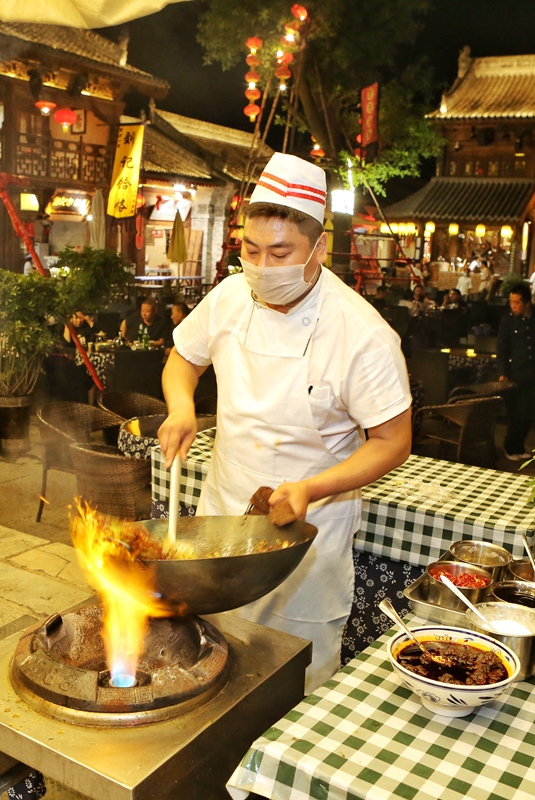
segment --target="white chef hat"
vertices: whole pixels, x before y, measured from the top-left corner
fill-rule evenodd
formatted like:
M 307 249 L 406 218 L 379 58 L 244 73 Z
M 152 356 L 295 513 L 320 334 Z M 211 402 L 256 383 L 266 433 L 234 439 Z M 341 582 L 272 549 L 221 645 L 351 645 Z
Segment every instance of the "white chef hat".
M 264 169 L 251 196 L 250 203 L 261 202 L 275 203 L 284 206 L 293 208 L 311 216 L 323 224 L 326 202 L 326 179 L 324 170 L 318 166 L 293 155 L 279 153 L 275 153 Z

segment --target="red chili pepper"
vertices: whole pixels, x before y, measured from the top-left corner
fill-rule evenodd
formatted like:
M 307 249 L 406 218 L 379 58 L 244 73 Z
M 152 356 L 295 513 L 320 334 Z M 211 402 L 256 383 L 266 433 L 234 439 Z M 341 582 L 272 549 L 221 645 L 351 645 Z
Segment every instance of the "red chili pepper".
M 439 581 L 441 575 L 445 576 L 455 585 L 462 588 L 481 588 L 489 585 L 490 581 L 490 577 L 486 578 L 466 572 L 455 575 L 445 569 L 436 568 L 430 572 L 431 576 Z

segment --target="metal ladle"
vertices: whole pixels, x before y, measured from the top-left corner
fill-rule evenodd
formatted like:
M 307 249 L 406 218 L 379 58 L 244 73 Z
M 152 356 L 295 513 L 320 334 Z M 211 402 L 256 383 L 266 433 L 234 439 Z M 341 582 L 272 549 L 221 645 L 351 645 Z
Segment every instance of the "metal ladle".
M 421 650 L 424 653 L 432 660 L 443 665 L 451 665 L 451 659 L 438 655 L 433 654 L 420 640 L 419 641 L 405 624 L 397 612 L 388 598 L 384 598 L 378 605 L 379 609 L 403 630 L 403 631 Z
M 525 533 L 522 531 L 522 536 L 523 542 L 533 570 L 534 578 L 535 580 L 535 561 Z

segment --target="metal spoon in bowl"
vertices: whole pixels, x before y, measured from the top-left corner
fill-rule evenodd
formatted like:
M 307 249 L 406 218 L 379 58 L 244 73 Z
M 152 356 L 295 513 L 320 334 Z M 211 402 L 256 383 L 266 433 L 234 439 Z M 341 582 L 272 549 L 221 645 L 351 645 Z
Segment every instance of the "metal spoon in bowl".
M 495 626 L 493 622 L 484 617 L 484 615 L 473 605 L 453 582 L 442 573 L 440 576 L 441 581 L 446 584 L 451 591 L 477 616 L 479 617 L 486 627 L 495 632 L 500 632 Z
M 424 653 L 432 660 L 443 665 L 447 665 L 451 666 L 452 662 L 448 657 L 433 654 L 420 640 L 419 641 L 405 624 L 397 612 L 388 598 L 384 598 L 378 605 L 379 609 L 403 630 L 403 631 L 421 650 Z
M 531 564 L 533 570 L 534 576 L 535 578 L 535 561 L 525 533 L 523 532 L 521 533 L 522 537 L 525 548 Z

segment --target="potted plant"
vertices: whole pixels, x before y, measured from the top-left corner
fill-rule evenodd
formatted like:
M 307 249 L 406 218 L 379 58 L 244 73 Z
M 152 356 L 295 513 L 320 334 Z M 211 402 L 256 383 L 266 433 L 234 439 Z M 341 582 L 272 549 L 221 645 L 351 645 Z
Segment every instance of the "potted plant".
M 4 452 L 20 452 L 27 449 L 30 410 L 32 395 L 45 357 L 58 345 L 58 326 L 53 323 L 66 321 L 80 307 L 88 314 L 102 309 L 116 292 L 124 288 L 132 279 L 124 261 L 112 251 L 87 248 L 79 252 L 69 248 L 59 253 L 59 277 L 51 278 L 35 273 L 26 276 L 6 270 L 0 270 L 0 440 Z

